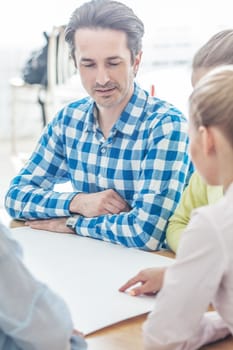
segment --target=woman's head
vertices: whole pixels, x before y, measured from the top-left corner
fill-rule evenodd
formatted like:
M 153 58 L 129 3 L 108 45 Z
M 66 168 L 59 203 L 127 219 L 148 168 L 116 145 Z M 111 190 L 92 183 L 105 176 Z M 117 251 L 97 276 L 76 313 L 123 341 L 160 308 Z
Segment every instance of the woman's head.
M 194 86 L 202 76 L 212 69 L 219 66 L 225 65 L 229 65 L 233 64 L 233 29 L 230 29 L 221 31 L 214 35 L 198 50 L 193 59 L 192 66 L 192 85 Z
M 210 157 L 203 158 L 206 154 L 210 155 L 212 154 L 207 152 L 212 146 L 215 147 L 215 136 L 218 135 L 224 140 L 225 144 L 229 146 L 229 150 L 233 153 L 233 65 L 229 65 L 216 68 L 211 71 L 203 77 L 199 81 L 194 88 L 189 100 L 189 121 L 190 125 L 189 129 L 190 139 L 190 148 L 192 157 L 195 164 L 200 173 L 205 177 L 207 171 L 211 172 L 211 166 L 213 165 L 213 171 L 215 166 L 212 158 Z M 215 185 L 214 181 L 210 181 L 206 180 L 212 185 Z M 209 159 L 211 163 L 207 163 Z

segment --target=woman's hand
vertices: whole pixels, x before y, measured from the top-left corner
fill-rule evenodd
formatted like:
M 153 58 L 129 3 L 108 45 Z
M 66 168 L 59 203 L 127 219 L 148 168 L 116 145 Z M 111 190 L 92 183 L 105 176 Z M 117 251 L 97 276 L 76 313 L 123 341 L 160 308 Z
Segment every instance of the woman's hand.
M 166 266 L 161 268 L 149 268 L 141 271 L 135 276 L 129 280 L 123 285 L 119 288 L 119 291 L 124 292 L 128 290 L 129 288 L 129 294 L 133 296 L 137 296 L 143 294 L 150 294 L 148 295 L 154 294 L 160 290 L 162 286 L 163 282 L 164 274 L 166 270 Z M 140 282 L 140 285 L 133 288 L 130 287 L 132 287 Z

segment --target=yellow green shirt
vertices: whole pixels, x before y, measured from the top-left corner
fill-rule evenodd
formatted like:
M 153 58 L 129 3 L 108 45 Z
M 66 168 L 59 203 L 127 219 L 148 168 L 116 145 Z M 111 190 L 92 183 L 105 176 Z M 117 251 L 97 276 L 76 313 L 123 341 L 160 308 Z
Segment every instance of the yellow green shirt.
M 223 194 L 223 190 L 221 186 L 210 186 L 206 184 L 198 173 L 194 172 L 191 177 L 188 185 L 184 191 L 182 195 L 181 199 L 173 215 L 170 217 L 166 233 L 166 238 L 169 248 L 176 252 L 179 244 L 180 238 L 184 229 L 190 221 L 191 214 L 193 209 L 210 204 L 215 203 Z

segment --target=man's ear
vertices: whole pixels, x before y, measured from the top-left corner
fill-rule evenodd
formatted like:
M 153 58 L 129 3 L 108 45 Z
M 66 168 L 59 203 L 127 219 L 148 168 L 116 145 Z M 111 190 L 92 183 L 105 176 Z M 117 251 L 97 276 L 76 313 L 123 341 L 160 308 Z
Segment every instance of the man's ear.
M 136 77 L 138 70 L 141 60 L 142 55 L 142 51 L 140 51 L 135 57 L 134 63 L 133 67 L 134 65 L 134 73 L 135 77 Z
M 201 142 L 204 154 L 207 155 L 209 155 L 215 152 L 215 140 L 214 133 L 211 127 L 200 126 L 198 130 L 200 134 Z

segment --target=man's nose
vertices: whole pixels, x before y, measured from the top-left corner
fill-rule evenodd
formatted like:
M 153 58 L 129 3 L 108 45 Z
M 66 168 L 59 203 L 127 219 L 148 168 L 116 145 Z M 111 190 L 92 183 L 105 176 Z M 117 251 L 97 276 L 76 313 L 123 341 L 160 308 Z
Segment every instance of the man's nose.
M 96 79 L 96 83 L 103 86 L 110 80 L 109 77 L 108 70 L 104 67 L 98 67 L 97 70 Z

